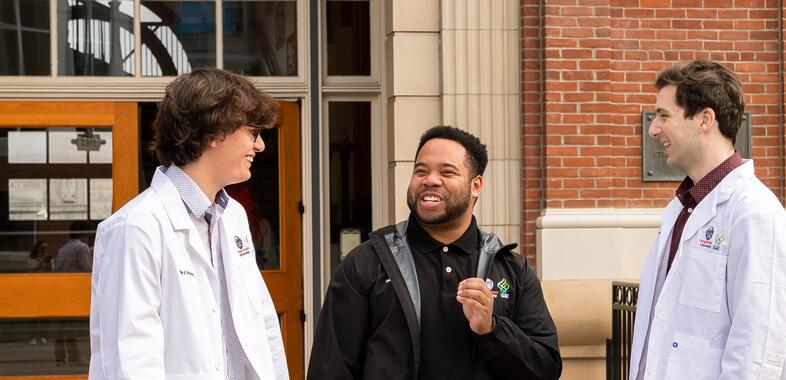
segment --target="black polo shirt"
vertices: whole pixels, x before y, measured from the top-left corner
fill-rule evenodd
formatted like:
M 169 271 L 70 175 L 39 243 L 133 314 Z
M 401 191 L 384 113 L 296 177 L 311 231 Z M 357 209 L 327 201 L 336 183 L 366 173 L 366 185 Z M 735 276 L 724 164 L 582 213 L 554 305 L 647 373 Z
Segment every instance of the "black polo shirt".
M 422 360 L 419 373 L 419 379 L 472 379 L 474 356 L 475 358 L 473 334 L 463 313 L 462 306 L 456 299 L 458 283 L 467 278 L 475 277 L 479 251 L 479 231 L 474 215 L 469 227 L 459 239 L 450 244 L 443 244 L 432 238 L 422 227 L 411 214 L 407 229 L 407 236 L 413 255 L 417 273 L 421 297 L 421 321 L 420 326 L 422 350 Z

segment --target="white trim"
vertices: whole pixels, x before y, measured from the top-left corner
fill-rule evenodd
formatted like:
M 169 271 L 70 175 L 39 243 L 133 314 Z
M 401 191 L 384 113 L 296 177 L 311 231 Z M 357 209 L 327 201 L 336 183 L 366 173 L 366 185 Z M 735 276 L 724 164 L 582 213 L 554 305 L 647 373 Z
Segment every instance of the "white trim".
M 536 228 L 541 229 L 580 228 L 658 228 L 664 209 L 642 208 L 592 208 L 558 209 L 544 209 L 536 220 Z
M 314 249 L 313 232 L 312 228 L 314 216 L 314 206 L 309 203 L 312 198 L 312 174 L 315 169 L 311 165 L 311 155 L 313 151 L 313 143 L 310 137 L 311 123 L 310 100 L 308 96 L 301 98 L 301 191 L 304 208 L 304 212 L 302 216 L 302 233 L 301 240 L 302 244 L 303 288 L 303 308 L 306 318 L 303 328 L 304 338 L 304 369 L 308 368 L 309 353 L 313 344 L 313 336 L 309 333 L 315 329 L 317 316 L 313 307 L 313 298 L 322 296 L 313 294 L 313 275 L 315 271 L 311 253 Z

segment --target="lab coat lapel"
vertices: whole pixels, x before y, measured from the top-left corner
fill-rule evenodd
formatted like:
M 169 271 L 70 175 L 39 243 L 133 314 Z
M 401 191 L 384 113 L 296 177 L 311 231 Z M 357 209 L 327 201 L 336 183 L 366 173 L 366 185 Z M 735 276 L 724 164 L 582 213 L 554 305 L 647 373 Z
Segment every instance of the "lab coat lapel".
M 224 271 L 227 287 L 228 297 L 234 311 L 243 301 L 242 297 L 245 297 L 243 288 L 241 281 L 242 271 L 241 273 L 238 266 L 239 258 L 239 250 L 247 247 L 238 248 L 235 237 L 240 238 L 241 244 L 247 244 L 246 240 L 235 222 L 232 214 L 231 205 L 228 205 L 218 224 L 220 230 L 222 255 Z M 233 317 L 237 317 L 237 313 L 233 313 Z
M 162 200 L 163 206 L 174 229 L 186 234 L 187 251 L 191 254 L 195 262 L 207 267 L 206 273 L 213 273 L 212 266 L 209 260 L 210 255 L 205 246 L 177 190 L 163 171 L 163 166 L 159 166 L 155 172 L 151 186 L 156 192 Z

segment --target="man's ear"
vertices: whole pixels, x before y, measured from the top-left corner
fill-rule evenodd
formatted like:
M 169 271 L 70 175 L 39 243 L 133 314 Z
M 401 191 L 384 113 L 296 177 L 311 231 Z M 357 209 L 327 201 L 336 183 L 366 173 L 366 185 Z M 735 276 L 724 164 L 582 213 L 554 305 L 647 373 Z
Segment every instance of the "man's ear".
M 484 183 L 484 178 L 480 175 L 476 175 L 471 181 L 471 193 L 472 197 L 477 198 L 479 197 L 483 187 Z
M 712 108 L 706 107 L 699 112 L 696 116 L 700 118 L 701 125 L 702 129 L 707 130 L 716 123 L 716 116 L 715 112 Z

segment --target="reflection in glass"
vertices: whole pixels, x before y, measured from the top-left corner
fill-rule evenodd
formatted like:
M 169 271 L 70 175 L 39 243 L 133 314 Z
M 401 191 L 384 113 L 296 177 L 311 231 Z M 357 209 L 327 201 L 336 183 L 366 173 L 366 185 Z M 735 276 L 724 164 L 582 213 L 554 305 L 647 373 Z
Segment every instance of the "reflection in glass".
M 223 11 L 224 23 L 224 67 L 238 71 L 251 76 L 297 76 L 297 4 L 295 0 L 279 1 L 251 1 L 224 1 Z
M 61 128 L 35 129 L 16 129 L 0 128 L 0 273 L 33 272 L 50 272 L 54 270 L 55 253 L 68 242 L 72 222 L 76 219 L 84 222 L 90 215 L 90 221 L 79 227 L 90 234 L 82 240 L 89 245 L 98 222 L 110 214 L 112 198 L 112 163 L 86 163 L 87 150 L 78 150 L 77 146 L 87 149 L 100 149 L 90 151 L 91 160 L 103 161 L 105 156 L 111 157 L 111 137 L 109 128 L 91 128 L 65 129 Z M 81 155 L 78 163 L 53 163 L 40 157 L 62 158 Z M 45 142 L 55 139 L 65 136 L 59 144 L 50 145 Z M 22 150 L 31 146 L 32 156 Z M 96 137 L 109 141 L 103 144 Z
M 133 33 L 134 13 L 133 0 L 57 0 L 58 36 L 58 73 L 62 75 L 93 76 L 134 76 L 134 38 Z
M 112 178 L 95 178 L 90 180 L 90 187 L 89 191 L 90 195 L 90 220 L 101 220 L 111 216 L 112 196 Z
M 87 373 L 90 358 L 89 339 L 89 325 L 88 318 L 26 318 L 24 319 L 6 319 L 0 320 L 0 374 L 7 376 L 42 375 L 64 375 L 83 374 Z
M 67 179 L 50 179 L 49 186 L 49 216 L 50 220 L 64 220 L 87 219 L 87 180 L 83 178 L 69 178 Z
M 89 129 L 90 133 L 83 133 L 83 136 L 97 141 L 92 146 L 92 148 L 98 148 L 98 150 L 88 150 L 89 163 L 103 163 L 112 164 L 112 132 L 110 131 L 94 129 Z
M 353 76 L 370 75 L 370 18 L 369 1 L 357 0 L 350 1 L 344 0 L 327 0 L 326 7 L 327 53 L 327 69 L 328 75 L 336 75 Z
M 9 207 L 8 220 L 47 220 L 47 201 L 46 197 L 47 189 L 47 183 L 46 179 L 8 179 L 8 199 Z
M 368 234 L 371 230 L 372 207 L 371 198 L 371 106 L 370 102 L 334 102 L 329 102 L 329 166 L 330 188 L 330 214 L 331 269 L 335 269 L 342 258 L 357 244 L 368 239 Z
M 20 131 L 9 131 L 7 140 L 8 154 L 8 163 L 46 163 L 47 159 L 47 138 L 46 131 L 26 130 Z
M 0 50 L 0 75 L 50 75 L 50 31 L 49 0 L 1 0 L 0 5 Z
M 174 76 L 190 72 L 193 68 L 204 67 L 215 67 L 216 60 L 215 1 L 182 1 L 168 0 L 164 1 L 142 0 L 141 5 L 142 76 Z
M 54 130 L 49 132 L 49 163 L 87 163 L 87 155 L 86 151 L 80 151 L 75 143 L 71 142 L 78 137 L 79 132 L 75 130 Z

